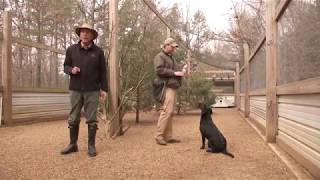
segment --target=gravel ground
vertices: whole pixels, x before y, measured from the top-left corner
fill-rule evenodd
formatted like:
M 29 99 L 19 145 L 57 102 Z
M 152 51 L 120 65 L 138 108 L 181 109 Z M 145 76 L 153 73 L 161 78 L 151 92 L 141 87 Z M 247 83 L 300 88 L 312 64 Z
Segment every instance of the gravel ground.
M 235 109 L 214 109 L 214 121 L 228 140 L 228 149 L 235 155 L 234 159 L 222 154 L 212 154 L 200 149 L 201 140 L 199 129 L 200 111 L 190 112 L 184 115 L 174 116 L 174 136 L 183 142 L 164 146 L 157 145 L 153 139 L 158 114 L 155 112 L 143 113 L 139 124 L 134 123 L 134 114 L 125 115 L 125 123 L 130 124 L 130 128 L 124 135 L 113 140 L 105 138 L 104 129 L 101 123 L 97 136 L 97 147 L 98 155 L 92 159 L 87 156 L 87 127 L 83 120 L 81 123 L 79 139 L 79 152 L 68 155 L 60 155 L 59 151 L 69 143 L 67 121 L 55 121 L 22 126 L 0 128 L 0 180 L 21 179 L 137 179 L 190 179 L 199 180 L 203 179 L 218 180 L 248 179 L 267 180 L 293 179 L 285 165 L 263 141 L 251 127 L 243 120 Z

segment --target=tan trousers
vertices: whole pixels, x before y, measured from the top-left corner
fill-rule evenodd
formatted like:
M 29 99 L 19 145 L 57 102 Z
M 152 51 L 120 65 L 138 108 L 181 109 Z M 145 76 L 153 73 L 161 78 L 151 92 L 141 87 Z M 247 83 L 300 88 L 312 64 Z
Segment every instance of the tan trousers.
M 160 115 L 158 120 L 156 133 L 155 138 L 159 140 L 168 140 L 172 138 L 172 119 L 174 112 L 176 100 L 176 91 L 175 89 L 167 88 L 166 90 L 165 99 L 160 110 Z

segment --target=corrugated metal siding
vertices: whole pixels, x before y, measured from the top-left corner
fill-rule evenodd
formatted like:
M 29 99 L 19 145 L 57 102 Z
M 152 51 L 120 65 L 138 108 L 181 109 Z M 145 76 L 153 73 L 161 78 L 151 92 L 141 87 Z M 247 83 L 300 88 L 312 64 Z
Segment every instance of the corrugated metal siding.
M 255 120 L 259 123 L 264 127 L 266 127 L 266 96 L 251 96 L 250 99 L 250 118 L 254 119 Z
M 245 97 L 244 96 L 240 96 L 240 109 L 243 113 L 244 112 L 245 106 Z
M 27 119 L 47 117 L 54 116 L 61 116 L 68 115 L 70 108 L 70 102 L 68 93 L 13 93 L 13 99 L 12 101 L 13 107 L 12 111 L 13 121 L 17 122 L 21 119 Z
M 280 96 L 278 102 L 279 102 L 278 107 L 279 120 L 278 129 L 278 138 L 280 139 L 297 152 L 299 153 L 309 161 L 317 167 L 320 168 L 320 93 L 315 95 L 292 95 Z

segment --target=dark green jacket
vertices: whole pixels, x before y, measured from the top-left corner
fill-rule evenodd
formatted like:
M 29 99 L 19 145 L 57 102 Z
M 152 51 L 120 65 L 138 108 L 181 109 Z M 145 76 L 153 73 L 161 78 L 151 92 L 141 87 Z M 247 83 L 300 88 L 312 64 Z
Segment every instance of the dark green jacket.
M 181 77 L 175 76 L 174 73 L 176 71 L 181 71 L 179 70 L 178 69 L 177 63 L 175 60 L 172 56 L 173 55 L 166 54 L 166 53 L 162 51 L 156 55 L 154 61 L 154 66 L 157 77 L 162 80 L 166 82 L 166 86 L 170 88 L 176 89 L 180 87 L 181 85 Z

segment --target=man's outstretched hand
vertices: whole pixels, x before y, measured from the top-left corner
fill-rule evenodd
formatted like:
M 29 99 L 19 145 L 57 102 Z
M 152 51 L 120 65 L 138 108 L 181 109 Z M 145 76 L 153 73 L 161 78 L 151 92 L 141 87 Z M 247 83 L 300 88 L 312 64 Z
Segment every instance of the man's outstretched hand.
M 177 71 L 173 73 L 175 74 L 173 75 L 183 77 L 185 74 L 185 72 L 181 71 Z

